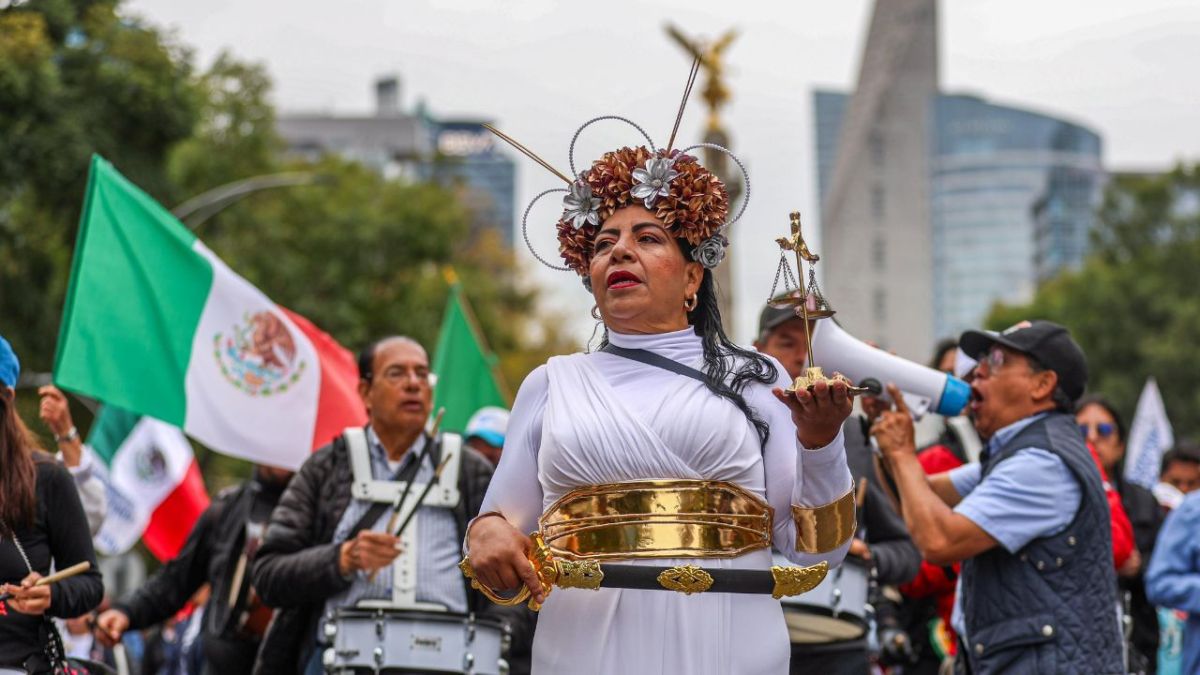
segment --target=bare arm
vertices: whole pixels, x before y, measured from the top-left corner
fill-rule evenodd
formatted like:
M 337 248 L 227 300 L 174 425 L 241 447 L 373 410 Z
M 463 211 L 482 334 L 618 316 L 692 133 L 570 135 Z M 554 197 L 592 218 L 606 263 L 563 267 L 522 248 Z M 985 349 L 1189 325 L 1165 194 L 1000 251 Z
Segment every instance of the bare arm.
M 929 478 L 917 458 L 912 419 L 900 393 L 892 384 L 889 389 L 897 408 L 882 414 L 871 429 L 890 468 L 898 490 L 904 519 L 915 544 L 926 560 L 939 565 L 948 565 L 976 555 L 998 545 L 997 541 L 970 519 L 953 511 L 953 506 L 962 500 L 946 472 Z
M 962 497 L 954 486 L 949 476 L 949 472 L 944 472 L 927 477 L 930 487 L 937 496 L 948 506 L 952 508 L 962 501 Z

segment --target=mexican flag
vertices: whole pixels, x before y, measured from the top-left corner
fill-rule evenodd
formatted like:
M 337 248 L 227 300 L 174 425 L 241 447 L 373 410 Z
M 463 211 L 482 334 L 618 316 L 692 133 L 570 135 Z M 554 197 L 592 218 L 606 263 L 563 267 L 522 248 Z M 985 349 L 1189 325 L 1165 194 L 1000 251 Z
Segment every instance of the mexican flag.
M 91 453 L 94 470 L 106 487 L 108 509 L 106 517 L 94 540 L 98 553 L 116 555 L 126 551 L 142 538 L 150 552 L 160 560 L 172 559 L 177 555 L 194 524 L 210 501 L 190 444 L 177 427 L 111 406 L 104 406 L 96 417 L 88 436 L 86 448 Z
M 446 411 L 442 421 L 443 430 L 459 433 L 464 431 L 471 416 L 478 410 L 486 406 L 510 407 L 502 389 L 496 367 L 496 357 L 488 351 L 468 303 L 454 274 L 448 270 L 447 274 L 451 283 L 449 301 L 440 330 L 433 363 L 433 372 L 438 376 L 434 394 L 434 411 L 444 406 Z
M 307 320 L 281 307 L 225 265 L 177 219 L 98 156 L 93 159 L 59 337 L 54 374 L 58 385 L 173 425 L 214 450 L 258 463 L 297 469 L 312 449 L 324 445 L 348 426 L 365 423 L 365 412 L 356 390 L 358 378 L 354 356 Z

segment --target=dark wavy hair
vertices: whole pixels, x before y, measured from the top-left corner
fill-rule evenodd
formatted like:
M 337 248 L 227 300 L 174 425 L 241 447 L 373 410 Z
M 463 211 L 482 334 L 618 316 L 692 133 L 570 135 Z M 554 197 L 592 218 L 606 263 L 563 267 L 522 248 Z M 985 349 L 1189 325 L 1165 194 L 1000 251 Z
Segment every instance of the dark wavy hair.
M 12 390 L 0 383 L 0 518 L 4 525 L 0 534 L 11 536 L 12 530 L 32 525 L 34 520 L 36 472 L 33 453 L 37 446 L 30 433 L 17 414 Z
M 755 428 L 761 444 L 765 446 L 770 434 L 769 426 L 746 401 L 742 393 L 750 382 L 772 385 L 778 377 L 778 371 L 768 358 L 759 352 L 739 347 L 728 338 L 723 328 L 714 278 L 711 270 L 705 268 L 697 296 L 696 308 L 687 314 L 688 320 L 702 340 L 705 380 L 706 387 L 715 394 L 728 400 L 740 410 Z M 691 261 L 692 246 L 685 240 L 676 239 L 686 260 Z M 602 346 L 608 342 L 607 331 L 601 341 Z

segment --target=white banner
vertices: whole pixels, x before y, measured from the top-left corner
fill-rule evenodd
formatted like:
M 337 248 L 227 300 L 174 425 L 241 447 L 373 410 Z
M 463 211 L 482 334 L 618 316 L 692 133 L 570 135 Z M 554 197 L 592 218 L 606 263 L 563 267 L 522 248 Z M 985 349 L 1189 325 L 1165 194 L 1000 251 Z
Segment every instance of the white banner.
M 1151 490 L 1159 481 L 1161 456 L 1174 445 L 1173 430 L 1168 419 L 1159 389 L 1154 378 L 1149 377 L 1139 398 L 1136 411 L 1126 444 L 1125 479 Z

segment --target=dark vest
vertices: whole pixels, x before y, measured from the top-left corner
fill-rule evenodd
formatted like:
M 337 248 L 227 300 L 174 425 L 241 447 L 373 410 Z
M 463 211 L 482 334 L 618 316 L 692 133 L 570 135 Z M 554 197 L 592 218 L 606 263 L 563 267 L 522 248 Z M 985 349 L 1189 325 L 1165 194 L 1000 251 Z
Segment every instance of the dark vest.
M 1100 476 L 1072 416 L 1052 412 L 1021 430 L 1011 440 L 982 459 L 983 479 L 1003 460 L 1021 461 L 1020 450 L 1032 447 L 1046 450 L 1060 457 L 1081 487 L 1081 504 L 1071 523 L 1059 534 L 1034 540 L 1014 555 L 999 546 L 962 563 L 962 604 L 968 639 L 966 652 L 973 674 L 982 675 L 997 673 L 1077 673 L 1091 675 L 1123 672 L 1121 637 L 1116 616 L 1117 601 L 1109 512 Z

